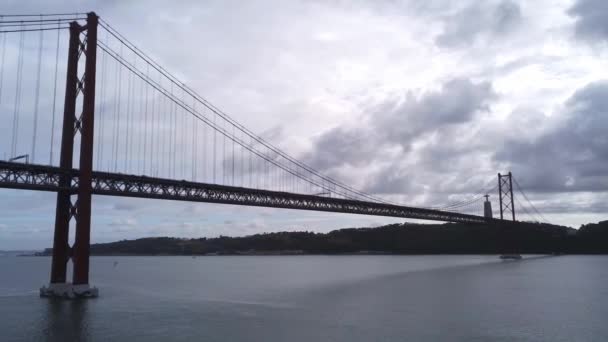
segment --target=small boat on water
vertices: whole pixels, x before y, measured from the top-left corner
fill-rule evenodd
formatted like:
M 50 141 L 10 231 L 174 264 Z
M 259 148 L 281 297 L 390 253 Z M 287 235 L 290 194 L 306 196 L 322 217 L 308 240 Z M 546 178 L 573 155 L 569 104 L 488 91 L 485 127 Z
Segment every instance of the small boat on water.
M 504 255 L 500 255 L 500 259 L 505 260 L 518 260 L 522 259 L 522 256 L 519 254 L 502 254 Z

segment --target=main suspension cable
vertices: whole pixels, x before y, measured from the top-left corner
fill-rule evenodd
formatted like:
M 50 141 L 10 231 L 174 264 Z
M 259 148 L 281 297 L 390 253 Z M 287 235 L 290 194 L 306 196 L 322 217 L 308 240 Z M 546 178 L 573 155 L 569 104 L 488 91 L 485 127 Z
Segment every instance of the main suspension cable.
M 225 113 L 194 92 L 193 90 L 181 82 L 130 42 L 101 18 L 101 26 L 109 32 L 119 41 L 132 51 L 151 65 L 156 70 L 170 81 L 186 91 L 187 94 L 195 98 L 217 115 L 225 120 L 269 149 L 269 151 L 276 153 L 287 160 L 310 172 L 314 175 L 334 185 L 366 198 L 383 203 L 390 203 L 384 200 L 354 189 L 329 177 L 322 175 L 317 171 L 273 146 L 262 138 L 256 135 L 231 118 Z

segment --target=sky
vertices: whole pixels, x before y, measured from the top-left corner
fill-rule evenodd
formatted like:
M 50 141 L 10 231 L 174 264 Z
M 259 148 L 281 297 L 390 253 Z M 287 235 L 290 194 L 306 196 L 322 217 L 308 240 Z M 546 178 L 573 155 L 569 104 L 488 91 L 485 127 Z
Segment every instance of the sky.
M 604 220 L 608 211 L 608 72 L 608 3 L 602 0 L 474 1 L 421 0 L 315 1 L 8 1 L 0 4 L 0 13 L 94 12 L 170 71 L 248 128 L 318 170 L 366 192 L 401 203 L 424 206 L 448 203 L 496 179 L 496 173 L 511 171 L 534 204 L 550 222 L 577 227 L 585 223 Z M 403 220 L 390 218 L 192 203 L 101 197 L 94 197 L 92 243 L 151 236 L 199 237 L 230 236 L 285 230 L 329 231 L 337 228 L 374 226 Z M 52 245 L 55 196 L 50 193 L 0 190 L 0 249 L 40 249 Z M 11 118 L 12 108 L 5 102 L 0 103 L 3 117 Z M 11 128 L 9 120 L 1 120 L 0 131 L 6 137 Z M 5 157 L 11 142 L 0 139 Z

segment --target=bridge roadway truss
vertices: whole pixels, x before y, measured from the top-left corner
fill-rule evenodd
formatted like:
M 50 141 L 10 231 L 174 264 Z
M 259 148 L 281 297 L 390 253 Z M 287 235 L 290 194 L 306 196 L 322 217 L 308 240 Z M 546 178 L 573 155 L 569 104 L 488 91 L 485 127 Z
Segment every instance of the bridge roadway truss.
M 333 212 L 393 217 L 464 223 L 488 223 L 488 219 L 479 216 L 436 210 L 362 201 L 256 189 L 149 177 L 94 171 L 92 175 L 92 193 L 98 195 L 144 198 L 197 202 L 218 203 L 238 205 Z M 78 192 L 79 171 L 75 169 L 66 172 L 59 167 L 0 161 L 0 188 L 4 188 L 49 191 L 69 190 L 73 195 Z M 68 176 L 72 181 L 62 183 L 70 185 L 68 190 L 61 186 L 62 176 Z

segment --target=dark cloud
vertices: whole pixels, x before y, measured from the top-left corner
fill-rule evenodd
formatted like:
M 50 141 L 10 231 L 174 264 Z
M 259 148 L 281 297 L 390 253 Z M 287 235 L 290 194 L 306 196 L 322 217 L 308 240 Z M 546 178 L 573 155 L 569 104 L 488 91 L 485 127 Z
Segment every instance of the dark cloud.
M 442 47 L 456 47 L 469 45 L 475 43 L 478 39 L 485 38 L 490 38 L 502 35 L 511 31 L 521 22 L 522 17 L 520 8 L 518 4 L 511 0 L 504 0 L 491 2 L 481 1 L 475 2 L 452 15 L 446 17 L 443 32 L 436 39 L 436 44 Z
M 511 165 L 526 189 L 542 192 L 597 191 L 608 191 L 608 140 L 606 129 L 608 125 L 608 81 L 600 81 L 592 83 L 577 91 L 566 101 L 564 112 L 546 119 L 542 126 L 546 127 L 546 131 L 534 140 L 508 139 L 495 156 L 497 161 Z
M 442 127 L 470 122 L 477 113 L 488 111 L 490 102 L 497 97 L 490 83 L 486 82 L 475 83 L 465 77 L 448 81 L 442 85 L 440 90 L 433 92 L 429 92 L 418 98 L 414 97 L 411 93 L 407 95 L 406 100 L 395 105 L 384 106 L 376 114 L 375 123 L 377 131 L 382 132 L 390 142 L 399 144 L 407 149 L 414 138 L 436 131 Z
M 382 143 L 374 133 L 368 128 L 361 127 L 349 128 L 338 127 L 330 130 L 321 135 L 316 141 L 313 151 L 307 155 L 306 159 L 314 168 L 322 170 L 327 170 L 344 165 L 361 166 L 368 163 L 372 159 L 379 148 L 382 148 Z
M 447 81 L 437 90 L 426 92 L 418 96 L 408 93 L 400 99 L 394 99 L 377 106 L 366 115 L 351 126 L 334 128 L 321 135 L 315 142 L 313 150 L 308 154 L 308 161 L 316 168 L 339 175 L 338 179 L 350 179 L 361 184 L 363 190 L 370 193 L 401 196 L 410 203 L 417 202 L 416 195 L 428 193 L 429 187 L 442 193 L 449 191 L 462 192 L 464 187 L 479 189 L 481 182 L 476 178 L 454 181 L 454 177 L 446 176 L 475 165 L 478 169 L 480 164 L 475 158 L 487 158 L 487 154 L 479 153 L 479 144 L 471 144 L 471 140 L 479 131 L 477 119 L 489 110 L 497 95 L 489 82 L 474 82 L 469 79 L 460 78 Z
M 469 123 L 479 112 L 487 112 L 489 105 L 497 96 L 489 82 L 476 83 L 468 79 L 461 78 L 446 81 L 438 91 L 430 91 L 418 97 L 408 92 L 404 100 L 396 99 L 375 107 L 368 116 L 358 120 L 356 126 L 334 128 L 321 135 L 316 141 L 313 150 L 305 157 L 313 167 L 323 170 L 327 170 L 345 165 L 357 167 L 363 167 L 378 159 L 395 153 L 408 151 L 417 138 L 439 131 L 446 127 Z M 377 180 L 373 180 L 375 190 L 385 188 Z
M 568 14 L 576 19 L 575 28 L 575 32 L 578 37 L 585 39 L 596 39 L 608 42 L 608 2 L 604 0 L 577 0 L 573 6 L 568 10 Z
M 482 161 L 486 159 L 492 148 L 492 143 L 484 143 L 485 139 L 480 132 L 483 128 L 477 125 L 470 127 L 463 127 L 443 129 L 436 137 L 417 150 L 418 157 L 416 161 L 416 166 L 430 176 L 442 181 L 435 181 L 435 192 L 459 192 L 465 190 L 470 191 L 472 187 L 479 188 L 481 184 L 472 185 L 467 183 L 472 174 L 485 174 Z M 456 173 L 456 178 L 452 176 Z M 442 183 L 447 180 L 447 184 Z
M 414 180 L 408 175 L 408 171 L 398 167 L 398 163 L 396 163 L 384 168 L 370 179 L 368 184 L 365 189 L 366 192 L 377 194 L 401 194 L 424 190 L 411 181 Z
M 537 111 L 521 107 L 513 111 L 507 120 L 492 118 L 485 120 L 479 114 L 488 110 L 496 96 L 489 83 L 477 83 L 462 79 L 446 82 L 438 91 L 428 92 L 417 98 L 407 94 L 405 101 L 393 101 L 372 112 L 354 128 L 339 128 L 329 131 L 316 142 L 315 149 L 323 156 L 321 165 L 328 168 L 348 170 L 356 175 L 358 167 L 374 166 L 358 173 L 365 176 L 364 190 L 371 193 L 401 195 L 404 202 L 424 205 L 448 202 L 465 194 L 492 187 L 495 182 L 487 183 L 498 172 L 512 170 L 524 190 L 542 197 L 544 193 L 562 193 L 586 191 L 597 193 L 608 190 L 608 139 L 604 132 L 608 124 L 608 81 L 594 82 L 578 90 L 565 101 L 562 109 L 549 117 Z M 399 151 L 390 156 L 386 151 L 397 146 Z
M 402 195 L 408 204 L 418 204 L 423 206 L 440 205 L 452 201 L 452 197 L 458 199 L 464 195 L 491 189 L 494 185 L 493 176 L 496 171 L 489 161 L 492 155 L 492 145 L 483 143 L 479 128 L 468 130 L 458 127 L 445 127 L 431 139 L 415 150 L 408 153 L 403 157 L 409 160 L 405 163 L 399 158 L 395 159 L 393 163 L 385 165 L 381 170 L 373 175 L 365 190 L 374 193 Z

